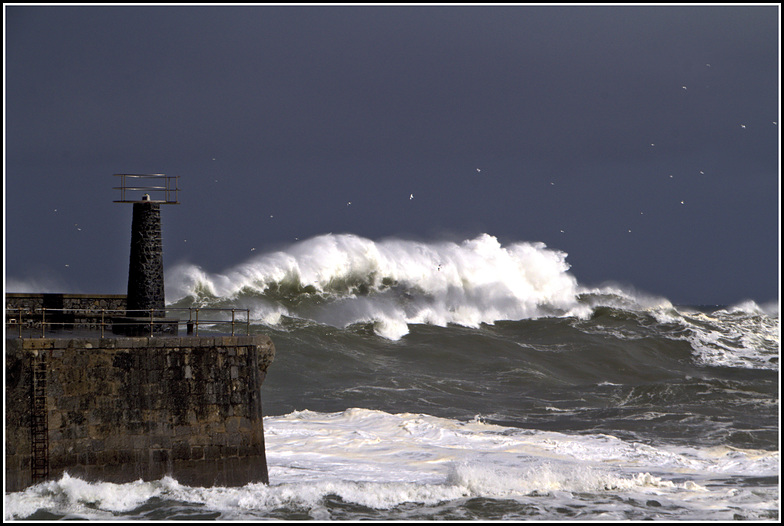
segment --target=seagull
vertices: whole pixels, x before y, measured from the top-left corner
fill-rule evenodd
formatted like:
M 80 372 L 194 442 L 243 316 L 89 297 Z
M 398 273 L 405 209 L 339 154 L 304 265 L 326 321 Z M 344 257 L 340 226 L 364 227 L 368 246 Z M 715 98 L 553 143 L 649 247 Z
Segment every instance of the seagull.
M 478 172 L 481 172 L 481 169 L 480 168 L 476 168 L 477 173 Z
M 350 206 L 352 203 L 349 201 L 346 206 Z
M 412 200 L 414 196 L 412 195 L 414 194 L 410 194 L 410 195 L 409 199 Z
M 684 90 L 687 90 L 687 87 L 686 86 L 682 86 L 683 91 Z
M 746 125 L 744 124 L 739 125 L 741 126 L 741 128 L 745 129 L 746 127 Z

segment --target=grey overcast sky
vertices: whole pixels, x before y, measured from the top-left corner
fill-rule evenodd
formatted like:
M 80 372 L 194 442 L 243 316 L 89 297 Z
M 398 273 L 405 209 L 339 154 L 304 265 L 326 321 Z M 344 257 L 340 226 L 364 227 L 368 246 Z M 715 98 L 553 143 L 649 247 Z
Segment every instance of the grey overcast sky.
M 745 6 L 269 6 L 5 6 L 5 147 L 4 151 L 5 277 L 10 291 L 123 293 L 127 283 L 131 206 L 117 203 L 115 173 L 162 173 L 180 176 L 180 205 L 162 207 L 165 267 L 185 261 L 219 273 L 257 254 L 323 233 L 351 233 L 372 239 L 463 240 L 488 232 L 504 244 L 538 240 L 567 253 L 572 273 L 583 286 L 616 282 L 681 303 L 731 303 L 747 299 L 766 302 L 779 298 L 780 215 L 780 5 Z

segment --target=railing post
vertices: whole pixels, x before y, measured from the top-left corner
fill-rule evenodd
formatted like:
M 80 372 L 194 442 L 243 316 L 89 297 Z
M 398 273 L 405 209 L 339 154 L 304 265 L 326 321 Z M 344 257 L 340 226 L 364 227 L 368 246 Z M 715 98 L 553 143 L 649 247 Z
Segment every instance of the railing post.
M 150 311 L 150 336 L 152 339 L 153 335 L 153 319 L 154 309 L 151 308 Z
M 231 313 L 232 313 L 231 326 L 231 335 L 234 336 L 235 322 L 235 310 L 233 307 Z
M 245 309 L 246 311 L 246 335 L 249 335 L 250 324 L 249 309 Z
M 103 307 L 101 310 L 101 338 L 104 338 L 105 324 L 105 310 Z
M 195 335 L 198 336 L 199 322 L 199 308 L 196 308 L 195 328 Z
M 44 338 L 45 336 L 45 316 L 46 308 L 42 306 L 42 314 L 41 333 L 41 337 Z

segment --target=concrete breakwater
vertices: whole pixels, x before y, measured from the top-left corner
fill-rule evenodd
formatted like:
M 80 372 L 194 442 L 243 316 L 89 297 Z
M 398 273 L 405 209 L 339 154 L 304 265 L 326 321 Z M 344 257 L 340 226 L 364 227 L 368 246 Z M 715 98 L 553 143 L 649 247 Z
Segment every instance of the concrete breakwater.
M 235 486 L 253 482 L 268 482 L 262 418 L 261 387 L 276 350 L 267 335 L 248 336 L 182 337 L 51 338 L 6 338 L 6 491 L 18 491 L 40 480 L 59 478 L 63 472 L 91 481 L 128 482 L 140 479 L 154 480 L 168 474 L 187 486 Z

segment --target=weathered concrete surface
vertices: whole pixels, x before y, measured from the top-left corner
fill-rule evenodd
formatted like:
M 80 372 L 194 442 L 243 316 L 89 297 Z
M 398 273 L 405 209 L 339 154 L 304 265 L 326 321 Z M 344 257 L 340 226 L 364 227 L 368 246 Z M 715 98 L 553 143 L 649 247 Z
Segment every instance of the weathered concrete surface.
M 261 387 L 276 350 L 268 336 L 59 339 L 6 339 L 6 491 L 17 491 L 31 485 L 31 421 L 32 363 L 42 356 L 46 364 L 49 478 L 59 478 L 64 471 L 80 478 L 122 483 L 137 480 L 155 480 L 169 474 L 183 484 L 199 486 L 234 486 L 254 482 L 268 482 L 262 415 Z

